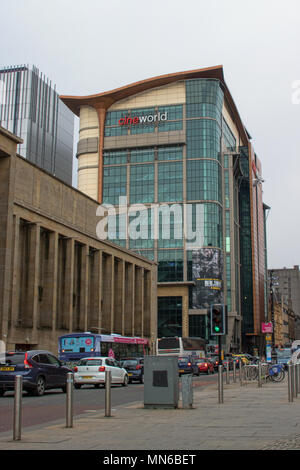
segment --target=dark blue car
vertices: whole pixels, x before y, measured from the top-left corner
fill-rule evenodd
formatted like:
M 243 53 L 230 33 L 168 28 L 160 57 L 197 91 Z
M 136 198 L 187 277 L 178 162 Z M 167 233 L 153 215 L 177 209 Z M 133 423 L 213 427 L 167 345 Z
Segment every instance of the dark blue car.
M 125 369 L 128 373 L 129 383 L 132 383 L 133 381 L 137 381 L 141 383 L 144 383 L 144 358 L 130 357 L 129 358 L 125 358 L 121 359 L 120 364 L 121 362 L 121 367 Z
M 197 369 L 194 359 L 190 356 L 179 356 L 178 358 L 178 362 L 179 376 L 183 375 L 184 374 L 194 374 Z
M 7 391 L 14 390 L 15 376 L 22 375 L 23 390 L 33 395 L 42 396 L 46 390 L 59 388 L 66 392 L 67 377 L 67 373 L 72 371 L 66 367 L 49 351 L 43 351 L 34 350 L 25 352 L 6 352 L 5 357 L 5 361 L 0 362 L 0 397 Z

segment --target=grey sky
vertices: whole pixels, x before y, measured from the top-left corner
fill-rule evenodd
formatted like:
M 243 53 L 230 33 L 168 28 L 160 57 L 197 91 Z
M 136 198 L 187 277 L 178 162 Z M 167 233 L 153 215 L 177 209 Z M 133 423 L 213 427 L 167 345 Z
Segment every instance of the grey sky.
M 59 94 L 84 95 L 105 91 L 140 80 L 163 74 L 223 64 L 225 79 L 240 112 L 241 117 L 252 138 L 255 150 L 262 163 L 264 183 L 264 200 L 271 208 L 268 219 L 268 253 L 269 267 L 276 268 L 300 264 L 300 206 L 300 104 L 292 103 L 293 85 L 300 77 L 300 0 L 209 0 L 122 0 L 53 0 L 48 2 L 39 0 L 2 0 L 1 11 L 1 32 L 2 42 L 0 61 L 1 65 L 34 64 L 56 84 Z

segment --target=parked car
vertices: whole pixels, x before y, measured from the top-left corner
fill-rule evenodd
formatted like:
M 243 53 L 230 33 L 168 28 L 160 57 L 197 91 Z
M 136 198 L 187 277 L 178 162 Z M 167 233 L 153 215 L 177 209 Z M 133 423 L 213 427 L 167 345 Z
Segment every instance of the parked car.
M 214 363 L 208 358 L 200 358 L 195 361 L 195 364 L 196 368 L 194 373 L 199 376 L 201 372 L 202 373 L 211 374 L 215 372 L 215 370 Z
M 219 362 L 219 356 L 210 356 L 208 357 L 213 364 L 214 366 L 214 370 L 218 370 Z
M 127 371 L 113 358 L 109 357 L 91 357 L 89 358 L 85 358 L 80 360 L 74 370 L 74 385 L 77 390 L 83 385 L 94 385 L 97 389 L 101 385 L 105 386 L 105 371 L 111 371 L 111 384 L 120 384 L 124 386 L 128 386 L 129 379 Z
M 65 393 L 67 384 L 67 373 L 71 371 L 60 362 L 58 358 L 48 351 L 42 350 L 33 350 L 25 352 L 6 352 L 5 357 L 5 363 L 0 364 L 0 397 L 7 391 L 14 390 L 15 376 L 20 374 L 22 377 L 23 390 L 33 395 L 40 396 L 44 394 L 45 390 L 61 388 Z
M 183 375 L 184 374 L 193 374 L 195 369 L 195 364 L 194 359 L 189 356 L 179 356 L 178 358 L 178 362 L 179 376 Z
M 122 367 L 127 371 L 129 379 L 129 383 L 132 383 L 133 381 L 137 381 L 141 383 L 144 383 L 144 358 L 132 357 L 130 358 L 125 358 L 121 359 L 120 363 L 121 367 Z

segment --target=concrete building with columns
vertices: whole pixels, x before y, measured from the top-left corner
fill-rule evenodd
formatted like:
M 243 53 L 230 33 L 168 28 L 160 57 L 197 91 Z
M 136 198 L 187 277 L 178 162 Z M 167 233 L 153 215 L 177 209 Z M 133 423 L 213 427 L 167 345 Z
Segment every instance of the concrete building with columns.
M 6 345 L 7 349 L 48 349 L 57 354 L 57 339 L 64 333 L 85 331 L 118 334 L 148 338 L 152 346 L 157 335 L 157 267 L 155 262 L 108 241 L 98 240 L 96 230 L 99 219 L 95 214 L 99 203 L 16 154 L 17 146 L 21 143 L 21 139 L 0 126 L 0 218 L 1 222 L 0 239 L 0 338 Z
M 116 243 L 143 255 L 158 263 L 158 336 L 200 336 L 209 340 L 209 314 L 211 304 L 222 303 L 228 307 L 228 333 L 225 346 L 228 351 L 252 351 L 253 347 L 263 348 L 261 324 L 267 316 L 266 287 L 265 227 L 264 206 L 262 200 L 262 177 L 261 163 L 254 150 L 251 137 L 244 125 L 225 80 L 222 65 L 153 77 L 108 91 L 86 96 L 60 96 L 61 100 L 80 118 L 79 137 L 77 152 L 78 164 L 78 188 L 100 203 L 118 206 L 120 197 L 125 198 L 128 205 L 141 204 L 145 205 L 144 232 L 153 224 L 152 205 L 165 205 L 170 209 L 176 205 L 177 212 L 171 214 L 170 228 L 172 232 L 168 240 L 160 235 L 166 221 L 160 219 L 157 239 L 150 236 L 139 240 L 123 236 L 119 221 L 119 231 L 113 239 Z M 175 229 L 183 228 L 182 233 L 195 232 L 198 208 L 202 217 L 196 231 L 201 234 L 201 242 L 191 245 L 187 236 L 175 237 Z M 180 211 L 184 206 L 188 212 Z M 131 221 L 128 214 L 127 225 Z

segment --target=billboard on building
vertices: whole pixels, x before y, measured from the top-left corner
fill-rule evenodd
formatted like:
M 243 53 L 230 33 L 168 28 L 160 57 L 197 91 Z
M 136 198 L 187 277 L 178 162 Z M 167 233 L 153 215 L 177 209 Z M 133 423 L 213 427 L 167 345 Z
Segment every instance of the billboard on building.
M 221 250 L 213 248 L 200 248 L 202 249 L 193 250 L 192 257 L 192 266 L 193 280 L 195 284 L 192 295 L 192 309 L 208 309 L 212 303 L 223 303 L 222 274 L 223 276 L 223 255 Z

